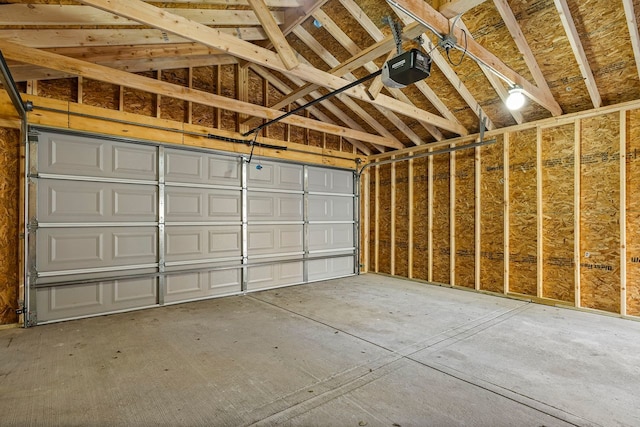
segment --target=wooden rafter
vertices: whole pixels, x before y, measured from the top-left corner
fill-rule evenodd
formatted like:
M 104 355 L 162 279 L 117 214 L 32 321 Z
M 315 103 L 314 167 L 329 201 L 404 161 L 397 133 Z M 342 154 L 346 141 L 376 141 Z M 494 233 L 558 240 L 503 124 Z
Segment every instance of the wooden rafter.
M 289 45 L 285 37 L 279 27 L 272 13 L 263 0 L 248 0 L 252 8 L 261 24 L 269 39 L 275 48 L 287 69 L 292 69 L 299 65 L 299 62 L 294 51 Z
M 640 77 L 640 34 L 638 28 L 638 24 L 635 13 L 633 2 L 633 0 L 623 0 L 623 4 L 625 12 L 626 19 L 629 31 L 631 43 L 634 54 L 638 76 Z
M 26 4 L 8 4 L 0 6 L 0 25 L 62 25 L 66 26 L 77 25 L 113 25 L 124 26 L 139 25 L 134 19 L 124 19 L 119 15 L 81 5 Z M 219 9 L 167 8 L 162 10 L 170 14 L 176 15 L 205 25 L 246 26 L 261 25 L 255 14 L 251 10 Z M 284 12 L 273 12 L 273 17 L 279 26 L 284 23 Z
M 553 98 L 553 95 L 535 57 L 529 45 L 522 32 L 515 16 L 512 10 L 506 0 L 494 0 L 494 4 L 513 39 L 530 71 L 535 83 L 539 89 L 547 93 L 548 97 Z
M 217 30 L 173 14 L 166 11 L 137 0 L 83 0 L 82 2 L 163 30 L 172 32 L 186 38 L 227 52 L 247 61 L 263 65 L 269 68 L 296 76 L 313 83 L 333 89 L 343 88 L 350 82 L 335 75 L 302 64 L 289 71 L 276 53 L 228 35 Z M 459 134 L 466 134 L 466 129 L 443 118 L 417 108 L 409 106 L 389 97 L 379 97 L 374 100 L 370 99 L 366 92 L 361 86 L 356 86 L 343 93 L 366 102 L 376 104 L 415 119 L 424 119 L 437 126 Z M 346 69 L 341 75 L 353 70 Z
M 554 0 L 557 9 L 562 23 L 585 83 L 593 104 L 595 108 L 602 106 L 602 101 L 592 72 L 581 41 L 573 20 L 571 13 L 566 0 Z
M 118 85 L 122 85 L 160 95 L 224 109 L 240 113 L 253 115 L 267 119 L 273 119 L 282 115 L 282 112 L 229 98 L 161 81 L 83 61 L 23 46 L 0 39 L 0 49 L 6 58 L 17 61 L 35 64 L 47 63 L 48 67 L 80 76 Z M 292 115 L 281 121 L 285 123 L 322 132 L 348 137 L 380 145 L 396 148 L 403 148 L 382 137 L 361 132 L 321 122 L 296 115 Z
M 527 96 L 552 113 L 552 115 L 557 116 L 562 114 L 562 110 L 556 100 L 552 98 L 546 93 L 533 85 L 515 71 L 509 67 L 497 57 L 474 40 L 468 39 L 467 52 L 508 79 L 521 87 Z M 409 11 L 423 22 L 427 24 L 440 34 L 445 34 L 449 33 L 449 20 L 437 11 L 427 3 L 421 0 L 391 0 L 393 4 L 397 5 L 406 10 Z M 463 40 L 464 36 L 461 29 L 456 27 L 454 30 L 454 34 L 459 40 Z
M 191 41 L 182 37 L 156 29 L 124 29 L 120 28 L 108 29 L 64 29 L 0 29 L 0 39 L 7 39 L 26 46 L 37 48 L 77 47 L 128 45 L 166 44 L 187 43 Z M 219 31 L 239 38 L 246 41 L 255 41 L 264 40 L 268 37 L 260 27 L 237 27 L 235 28 L 220 28 Z
M 281 8 L 297 8 L 303 6 L 304 1 L 294 0 L 265 0 L 265 2 L 268 7 Z M 233 6 L 248 6 L 249 4 L 247 0 L 198 0 L 197 3 L 210 5 Z M 163 1 L 163 3 L 175 3 L 177 4 L 194 3 L 194 0 L 172 0 L 170 1 Z M 154 0 L 144 0 L 151 3 Z
M 438 9 L 441 14 L 450 19 L 457 15 L 462 14 L 475 7 L 485 2 L 487 0 L 451 0 L 453 1 L 440 2 Z

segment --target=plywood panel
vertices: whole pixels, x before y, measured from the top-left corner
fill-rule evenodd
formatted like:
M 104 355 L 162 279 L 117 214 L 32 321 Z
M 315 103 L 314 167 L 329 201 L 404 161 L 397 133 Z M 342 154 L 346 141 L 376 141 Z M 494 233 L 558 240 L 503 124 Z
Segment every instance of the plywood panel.
M 537 133 L 535 129 L 510 133 L 509 168 L 510 190 L 510 224 L 509 287 L 511 292 L 535 296 L 537 292 L 537 249 L 536 158 L 536 145 Z
M 236 65 L 222 65 L 220 68 L 221 95 L 232 99 L 236 99 L 236 79 L 235 75 Z M 219 128 L 222 129 L 232 131 L 236 131 L 236 113 L 226 110 L 222 110 L 221 117 L 221 122 Z
M 481 250 L 480 261 L 481 265 L 480 272 L 480 289 L 500 293 L 504 292 L 504 180 L 503 137 L 499 135 L 496 143 L 482 148 L 481 153 L 481 221 L 480 228 Z
M 455 285 L 460 286 L 474 288 L 475 284 L 475 201 L 475 151 L 471 149 L 456 152 L 455 189 L 455 262 Z
M 93 106 L 115 110 L 118 110 L 120 97 L 120 86 L 115 85 L 90 79 L 84 78 L 83 80 L 82 103 Z
M 192 69 L 192 87 L 195 89 L 210 93 L 217 93 L 217 67 L 213 66 L 214 67 L 196 67 Z M 208 127 L 214 127 L 218 126 L 216 119 L 216 108 L 200 104 L 194 103 L 192 107 L 192 123 Z
M 18 131 L 0 128 L 0 173 L 0 260 L 0 319 L 0 324 L 6 324 L 18 322 L 15 311 L 18 307 L 18 253 L 19 243 L 18 239 L 19 209 L 19 149 L 20 135 Z
M 434 166 L 433 181 L 433 244 L 434 248 L 433 253 L 433 281 L 441 283 L 449 283 L 450 279 L 450 168 L 450 159 L 448 154 L 435 155 L 433 159 Z
M 124 111 L 142 115 L 155 117 L 156 113 L 156 109 L 157 95 L 135 89 L 128 88 L 125 86 L 123 90 L 123 101 Z M 152 71 L 137 73 L 136 74 L 149 78 L 157 78 L 156 73 Z
M 614 113 L 583 120 L 582 124 L 581 185 L 581 302 L 582 306 L 614 312 L 620 312 L 620 246 L 619 213 L 620 198 L 619 149 L 619 115 Z
M 391 165 L 388 164 L 380 166 L 380 179 L 379 202 L 380 206 L 379 227 L 379 272 L 391 274 Z
M 395 214 L 396 217 L 395 222 L 395 274 L 408 278 L 408 235 L 409 231 L 408 216 L 409 211 L 408 190 L 408 161 L 402 161 L 395 164 L 396 177 Z
M 428 159 L 427 157 L 414 160 L 414 172 L 413 181 L 414 185 L 413 196 L 413 227 L 411 231 L 413 234 L 413 248 L 414 252 L 413 261 L 413 276 L 418 279 L 428 280 Z
M 174 98 L 164 96 L 161 97 L 160 106 L 161 118 L 181 122 L 187 122 L 187 102 Z M 161 77 L 162 81 L 168 82 L 179 86 L 188 87 L 188 69 L 177 69 L 173 70 L 162 70 Z
M 634 110 L 627 113 L 626 170 L 627 179 L 626 183 L 627 203 L 627 283 L 627 314 L 636 316 L 640 316 L 640 198 L 636 196 L 640 193 L 640 110 Z
M 542 168 L 541 172 L 542 182 L 543 222 L 543 267 L 542 296 L 569 302 L 573 302 L 575 290 L 574 281 L 574 165 L 574 124 L 561 126 L 542 130 Z

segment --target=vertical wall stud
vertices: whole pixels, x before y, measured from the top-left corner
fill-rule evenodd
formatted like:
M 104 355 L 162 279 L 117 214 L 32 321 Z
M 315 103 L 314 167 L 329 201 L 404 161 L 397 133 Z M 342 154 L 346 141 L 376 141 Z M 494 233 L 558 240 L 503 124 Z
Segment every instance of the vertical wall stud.
M 413 189 L 414 181 L 414 161 L 412 159 L 408 161 L 408 243 L 408 278 L 413 278 L 413 261 L 414 257 L 413 238 L 413 232 L 414 224 L 413 220 L 414 198 L 414 193 Z
M 503 184 L 504 213 L 503 217 L 504 223 L 504 248 L 503 252 L 504 266 L 504 292 L 505 294 L 509 293 L 509 281 L 510 243 L 509 239 L 510 221 L 509 217 L 510 213 L 510 198 L 509 173 L 510 169 L 509 154 L 509 133 L 505 133 L 503 139 L 503 176 L 504 186 Z
M 580 284 L 581 279 L 580 274 L 580 255 L 581 247 L 580 243 L 581 239 L 581 164 L 581 137 L 582 123 L 580 119 L 576 119 L 574 126 L 574 280 L 575 284 L 574 299 L 575 307 L 581 307 L 580 294 L 581 289 Z
M 120 86 L 119 89 L 119 108 L 118 106 L 119 111 L 124 111 L 124 86 Z
M 193 102 L 189 101 L 187 105 L 187 122 L 188 124 L 192 124 L 193 120 Z M 188 86 L 190 89 L 193 88 L 193 67 L 188 67 Z
M 456 198 L 455 200 L 456 192 L 456 152 L 454 151 L 450 153 L 450 198 L 449 214 L 450 226 L 450 252 L 449 256 L 450 260 L 450 280 L 449 280 L 451 287 L 456 285 L 455 277 L 456 245 L 455 239 L 456 235 L 455 231 L 456 209 L 455 210 Z M 450 144 L 451 148 L 455 147 L 455 144 Z
M 434 185 L 433 181 L 434 177 L 434 159 L 432 155 L 428 157 L 428 180 L 427 184 L 428 198 L 427 202 L 428 206 L 428 210 L 427 227 L 428 227 L 427 234 L 428 255 L 427 259 L 428 265 L 428 282 L 433 282 L 433 234 L 434 212 Z M 433 151 L 433 149 L 429 149 L 429 153 Z
M 390 271 L 391 275 L 395 275 L 395 248 L 396 244 L 395 240 L 396 210 L 396 163 L 392 163 L 391 165 L 390 202 L 390 209 L 391 213 L 390 224 Z M 396 156 L 395 156 L 390 157 L 395 160 Z
M 364 225 L 364 236 L 363 240 L 364 250 L 364 268 L 362 272 L 367 273 L 370 269 L 370 214 L 371 216 L 370 207 L 370 173 L 368 168 L 364 174 L 364 187 L 362 192 L 364 199 L 364 211 L 363 215 Z
M 626 225 L 626 202 L 627 198 L 626 191 L 626 156 L 627 134 L 627 112 L 623 109 L 620 113 L 620 203 L 620 239 L 621 243 L 620 250 L 620 312 L 622 316 L 627 314 L 626 306 L 627 298 L 627 291 L 626 287 L 627 281 L 627 264 Z
M 474 261 L 474 278 L 475 290 L 480 290 L 481 266 L 481 196 L 481 147 L 475 147 L 475 210 L 474 212 L 475 216 L 474 232 L 475 236 Z
M 375 224 L 374 251 L 374 270 L 377 274 L 379 271 L 379 233 L 380 229 L 379 225 L 380 215 L 380 204 L 379 200 L 380 196 L 380 175 L 379 166 L 375 166 L 375 183 L 374 206 L 374 220 Z
M 536 147 L 536 198 L 537 218 L 536 222 L 537 232 L 537 254 L 536 258 L 537 272 L 537 279 L 536 283 L 537 289 L 537 298 L 543 298 L 543 275 L 544 271 L 543 258 L 543 217 L 542 174 L 542 129 L 539 125 L 537 128 Z
M 221 72 L 222 68 L 221 65 L 217 65 L 213 68 L 215 71 L 215 91 L 216 95 L 221 95 L 222 91 L 221 87 L 222 83 Z M 222 113 L 221 108 L 215 108 L 215 128 L 220 129 L 222 128 L 221 123 L 222 117 Z
M 80 76 L 77 79 L 77 103 L 79 104 L 83 104 L 83 78 L 84 77 Z
M 156 97 L 156 117 L 159 118 L 161 117 L 161 95 L 157 94 Z M 162 74 L 161 70 L 157 70 L 156 77 L 158 81 L 162 81 Z

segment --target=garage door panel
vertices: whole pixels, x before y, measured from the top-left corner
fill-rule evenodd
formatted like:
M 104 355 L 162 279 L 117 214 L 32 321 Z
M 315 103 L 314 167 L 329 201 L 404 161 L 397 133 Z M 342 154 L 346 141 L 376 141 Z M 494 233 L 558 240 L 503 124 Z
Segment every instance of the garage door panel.
M 258 188 L 266 188 L 271 189 L 276 188 L 280 190 L 294 190 L 303 191 L 303 167 L 300 165 L 287 164 L 265 161 L 261 161 L 259 165 L 263 166 L 259 169 L 252 167 L 248 167 L 248 183 L 249 187 Z
M 310 195 L 308 200 L 309 208 L 309 221 L 353 221 L 354 209 L 353 197 L 320 195 Z
M 157 147 L 124 143 L 79 136 L 48 134 L 39 134 L 38 152 L 39 172 L 44 173 L 62 175 L 99 177 L 104 178 L 153 180 L 157 179 Z
M 38 213 L 39 222 L 73 223 L 88 222 L 115 222 L 119 221 L 152 222 L 157 221 L 157 187 L 148 185 L 140 185 L 56 180 L 38 179 L 38 192 L 39 196 Z
M 123 310 L 126 310 L 157 305 L 157 278 L 146 278 L 83 284 L 44 288 L 39 288 L 35 291 L 38 310 L 38 322 L 42 322 L 88 316 Z
M 235 221 L 239 222 L 241 211 L 241 195 L 240 191 L 228 190 L 208 190 L 178 187 L 166 187 L 166 216 L 165 218 L 167 222 L 209 221 Z
M 346 256 L 346 257 L 323 259 L 307 261 L 308 267 L 308 277 L 309 281 L 325 280 L 328 279 L 355 274 L 354 265 L 354 260 L 353 256 Z
M 304 233 L 303 224 L 298 225 L 253 225 L 248 227 L 248 253 L 249 257 L 260 255 L 270 255 L 277 256 L 277 254 L 290 253 L 302 253 L 304 248 Z
M 248 279 L 247 290 L 252 291 L 290 285 L 302 283 L 304 279 L 303 272 L 303 262 L 288 262 L 284 263 L 252 267 L 248 268 Z
M 218 270 L 169 275 L 166 280 L 166 290 L 165 301 L 169 303 L 180 302 L 195 299 L 226 295 L 241 293 L 241 269 L 229 269 L 227 270 Z
M 138 227 L 134 228 L 116 227 L 102 227 L 100 228 L 79 228 L 75 229 L 61 228 L 40 228 L 37 233 L 37 268 L 39 272 L 48 272 L 70 270 L 77 270 L 118 266 L 134 266 L 140 264 L 152 264 L 157 262 L 157 229 L 153 227 Z
M 344 194 L 353 194 L 353 173 L 349 171 L 338 170 L 315 167 L 308 167 L 308 179 L 309 183 L 308 190 L 311 192 L 335 193 Z
M 350 248 L 354 248 L 353 228 L 353 224 L 311 224 L 309 227 L 309 251 L 323 251 Z
M 303 212 L 304 200 L 302 194 L 270 193 L 248 191 L 248 217 L 249 221 L 303 221 Z
M 197 226 L 168 226 L 165 228 L 166 238 L 166 262 L 205 260 L 215 261 L 235 257 L 240 257 L 242 240 L 241 233 L 241 226 L 209 226 L 205 227 Z
M 165 178 L 167 183 L 187 183 L 207 185 L 219 185 L 240 186 L 240 163 L 238 158 L 209 155 L 201 152 L 192 152 L 174 149 L 166 149 L 166 171 Z

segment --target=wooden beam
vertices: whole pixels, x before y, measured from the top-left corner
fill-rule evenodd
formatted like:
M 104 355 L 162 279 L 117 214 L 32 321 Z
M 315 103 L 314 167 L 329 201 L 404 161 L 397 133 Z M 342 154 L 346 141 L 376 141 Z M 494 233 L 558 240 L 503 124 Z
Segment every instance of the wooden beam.
M 299 65 L 296 54 L 287 41 L 274 17 L 274 12 L 270 11 L 264 1 L 265 0 L 248 0 L 248 1 L 261 24 L 269 39 L 275 48 L 287 69 L 292 69 Z
M 574 257 L 574 303 L 575 307 L 581 307 L 581 272 L 580 268 L 581 250 L 581 150 L 582 120 L 576 119 L 574 123 Z
M 395 251 L 396 243 L 396 205 L 396 163 L 390 163 L 391 172 L 390 195 L 390 267 L 390 274 L 395 276 L 395 266 L 396 262 L 395 257 L 396 249 Z M 394 159 L 395 155 L 390 158 Z
M 569 8 L 566 0 L 554 0 L 557 9 L 566 34 L 572 49 L 594 107 L 598 108 L 602 106 L 602 101 L 591 69 L 579 35 L 576 28 Z
M 168 1 L 164 1 L 161 3 L 171 3 L 182 4 L 193 3 L 210 5 L 231 6 L 248 6 L 249 4 L 247 0 L 198 0 L 196 3 L 192 0 L 172 0 Z M 298 8 L 304 5 L 305 1 L 301 0 L 264 0 L 267 6 L 275 8 Z M 145 0 L 145 2 L 155 2 L 155 0 Z
M 375 234 L 374 239 L 374 272 L 379 273 L 379 253 L 380 213 L 380 166 L 375 165 L 375 176 L 374 213 Z
M 26 28 L 24 29 L 0 29 L 0 38 L 7 39 L 29 47 L 40 48 L 80 47 L 113 46 L 132 46 L 164 44 L 170 46 L 183 43 L 190 43 L 188 39 L 157 29 L 129 29 L 125 28 L 103 29 L 32 29 Z M 261 27 L 236 27 L 234 28 L 218 28 L 220 32 L 247 41 L 258 41 L 268 39 Z
M 370 268 L 370 197 L 370 169 L 367 169 L 364 174 L 363 189 L 362 193 L 364 197 L 363 222 L 364 237 L 363 239 L 364 251 L 363 249 L 364 257 L 364 273 L 368 272 Z
M 623 4 L 632 47 L 634 54 L 638 76 L 640 77 L 640 35 L 638 27 L 638 23 L 636 17 L 634 7 L 633 0 L 623 0 Z
M 482 147 L 475 147 L 475 151 L 474 174 L 475 172 L 474 189 L 475 193 L 474 216 L 474 233 L 475 237 L 474 242 L 474 286 L 477 291 L 481 290 L 481 252 L 482 248 L 481 243 L 481 224 L 482 214 L 481 205 L 482 201 L 481 186 L 482 172 L 481 151 Z
M 524 92 L 533 100 L 552 113 L 552 115 L 557 116 L 562 114 L 562 110 L 557 101 L 530 83 L 523 77 L 505 64 L 498 58 L 474 40 L 468 39 L 467 51 L 483 63 L 497 71 L 508 79 L 522 87 Z M 442 15 L 427 3 L 421 0 L 388 0 L 391 4 L 410 12 L 421 21 L 427 24 L 440 34 L 447 34 L 449 31 L 449 20 Z M 457 27 L 454 30 L 454 34 L 459 40 L 463 40 L 464 36 L 461 29 Z
M 503 198 L 504 202 L 503 217 L 503 272 L 503 291 L 505 295 L 509 293 L 510 283 L 509 277 L 510 273 L 510 234 L 510 191 L 509 170 L 510 166 L 509 151 L 510 133 L 505 133 L 503 137 Z
M 537 260 L 536 264 L 537 270 L 536 280 L 537 298 L 543 298 L 544 269 L 544 251 L 543 238 L 544 234 L 543 222 L 544 218 L 543 205 L 543 193 L 542 170 L 542 128 L 538 125 L 536 135 L 536 209 L 537 213 L 536 218 L 536 233 L 537 237 L 536 244 L 536 256 Z
M 450 192 L 449 197 L 449 223 L 450 227 L 449 231 L 450 243 L 450 253 L 449 257 L 450 271 L 450 275 L 449 284 L 452 286 L 456 286 L 456 229 L 456 181 L 456 151 L 449 152 L 450 160 L 450 165 L 449 178 L 450 182 L 449 188 Z M 451 148 L 455 147 L 455 144 L 450 144 Z
M 433 240 L 434 218 L 434 185 L 433 181 L 434 177 L 434 156 L 432 155 L 428 157 L 427 186 L 428 197 L 427 204 L 427 244 L 428 248 L 427 261 L 428 266 L 427 277 L 428 282 L 433 282 L 433 265 L 434 257 Z M 431 148 L 427 151 L 432 152 Z
M 122 19 L 121 15 L 111 13 L 107 10 L 102 10 L 82 5 L 27 4 L 6 4 L 2 6 L 2 13 L 0 17 L 0 25 L 7 25 L 72 26 L 89 25 L 96 26 L 100 25 L 109 26 L 133 26 L 138 24 L 134 18 Z M 249 10 L 227 9 L 201 9 L 179 8 L 164 8 L 160 11 L 166 11 L 167 15 L 175 15 L 204 25 L 249 26 L 256 26 L 261 24 L 254 13 Z M 276 11 L 273 16 L 279 26 L 284 23 L 284 12 Z
M 485 2 L 487 0 L 452 0 L 440 5 L 438 9 L 440 13 L 449 19 L 453 18 L 457 15 L 462 14 L 479 5 Z
M 330 73 L 325 72 L 305 64 L 301 64 L 291 70 L 287 69 L 277 53 L 265 49 L 248 42 L 243 41 L 214 29 L 150 5 L 138 0 L 83 0 L 82 2 L 118 15 L 177 34 L 181 36 L 208 46 L 225 51 L 247 61 L 260 64 L 272 69 L 296 76 L 310 82 L 333 89 L 338 89 L 348 85 L 348 81 Z M 420 120 L 426 120 L 437 126 L 459 134 L 466 131 L 456 124 L 418 108 L 408 106 L 389 97 L 379 97 L 375 100 L 371 100 L 361 85 L 343 92 L 348 95 L 369 103 L 376 104 L 413 118 Z M 343 75 L 351 71 L 355 61 L 339 68 Z M 405 27 L 405 31 L 416 31 L 418 25 L 414 27 Z M 369 58 L 364 63 L 368 62 L 374 58 Z
M 146 91 L 152 93 L 198 103 L 241 113 L 249 114 L 268 119 L 272 119 L 281 116 L 283 112 L 259 106 L 165 82 L 158 81 L 138 75 L 112 69 L 102 66 L 18 45 L 4 40 L 0 40 L 0 48 L 6 58 L 29 63 L 47 63 L 49 67 L 81 76 L 118 85 L 122 84 L 129 87 Z M 384 146 L 398 146 L 385 138 L 301 117 L 296 115 L 292 115 L 282 121 L 289 124 L 356 139 Z
M 627 313 L 627 232 L 626 228 L 627 218 L 627 175 L 626 171 L 627 167 L 626 157 L 627 147 L 627 111 L 621 111 L 619 116 L 620 118 L 620 143 L 619 147 L 620 157 L 619 161 L 620 179 L 620 203 L 619 207 L 620 237 L 620 313 L 624 317 Z
M 407 258 L 408 266 L 408 278 L 413 279 L 414 246 L 414 238 L 413 234 L 414 224 L 414 175 L 414 160 L 410 159 L 408 162 L 408 234 L 408 260 Z
M 287 10 L 285 13 L 285 21 L 281 26 L 282 31 L 285 36 L 291 33 L 292 30 L 300 25 L 305 21 L 317 10 L 324 6 L 328 0 L 307 0 L 302 2 L 303 4 L 299 8 Z M 270 46 L 266 47 L 270 49 Z

